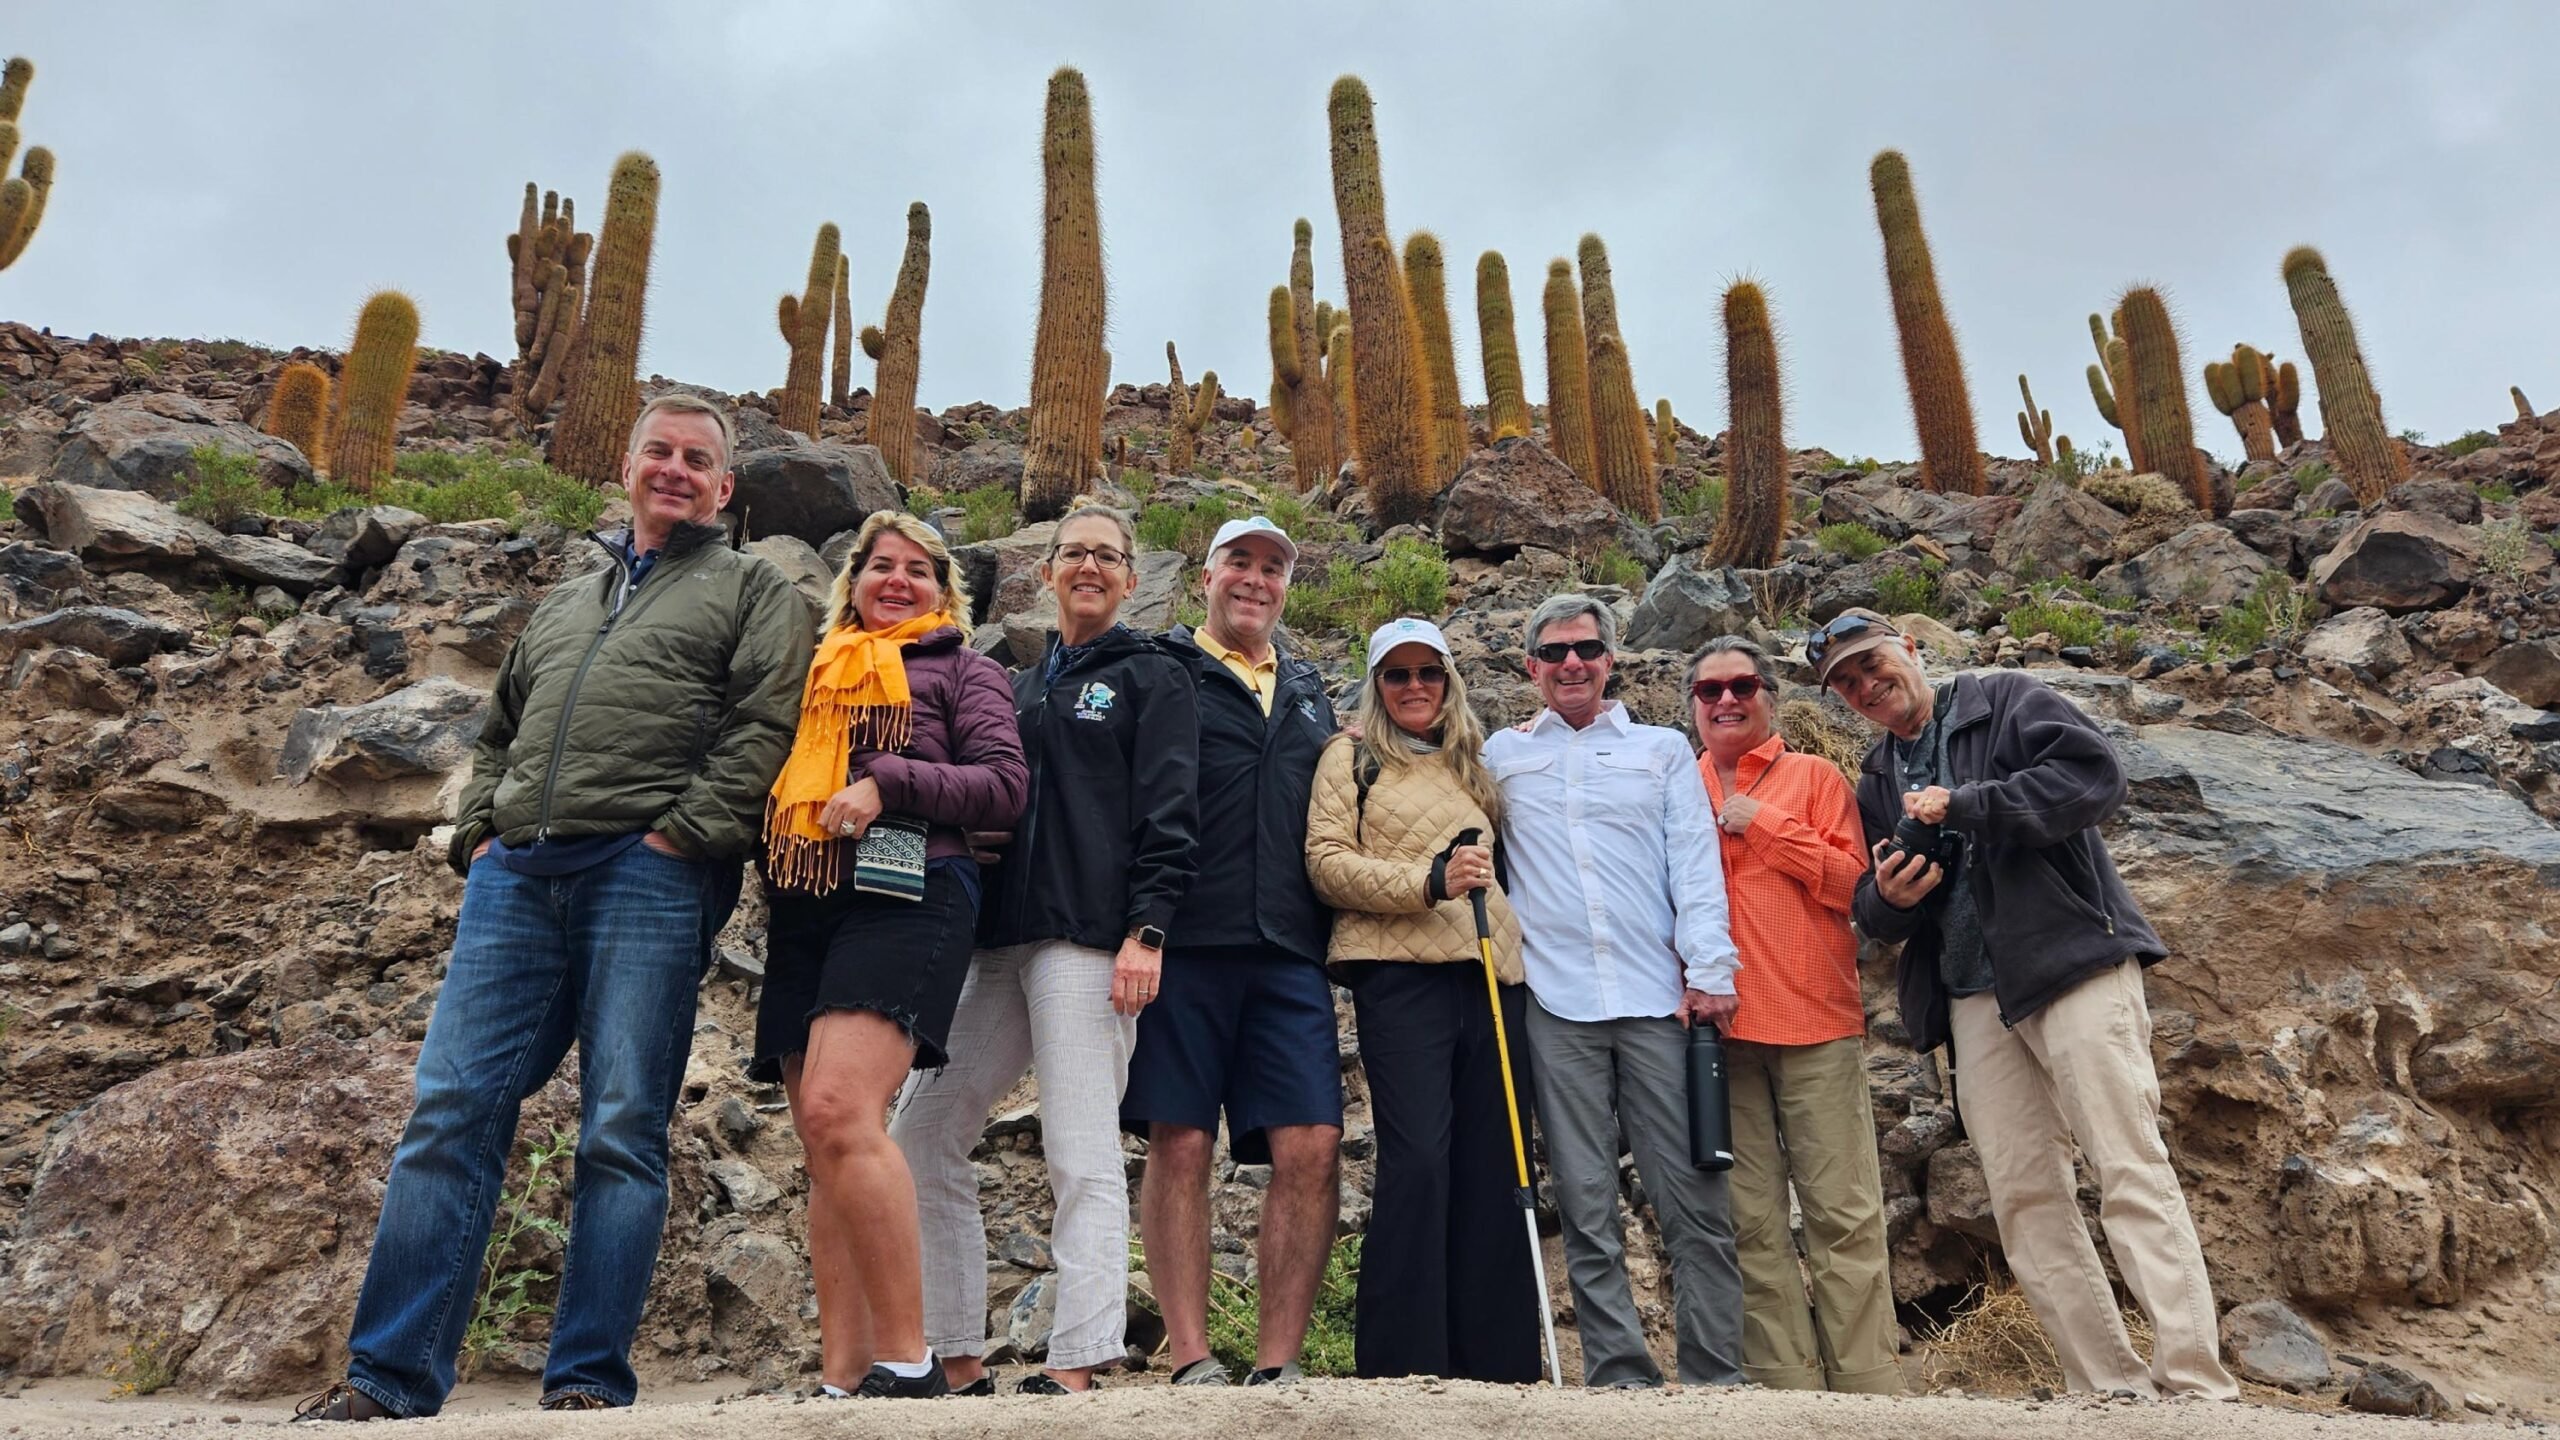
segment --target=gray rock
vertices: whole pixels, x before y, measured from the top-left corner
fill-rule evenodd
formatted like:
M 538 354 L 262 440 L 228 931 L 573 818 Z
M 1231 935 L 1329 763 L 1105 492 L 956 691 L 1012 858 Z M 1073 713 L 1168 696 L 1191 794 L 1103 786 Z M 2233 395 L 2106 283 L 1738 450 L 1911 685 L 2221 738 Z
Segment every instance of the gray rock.
M 2473 486 L 2441 476 L 2423 475 L 2390 488 L 2384 503 L 2387 509 L 2422 512 L 2462 525 L 2478 524 L 2482 517 L 2482 503 Z
M 0 929 L 0 954 L 10 954 L 23 955 L 31 952 L 35 946 L 35 938 L 32 926 L 27 922 L 19 921 Z
M 2452 1406 L 2433 1385 L 2397 1365 L 2378 1360 L 2366 1368 L 2350 1388 L 2345 1398 L 2348 1408 L 2367 1413 L 2427 1419 L 2442 1418 L 2452 1413 Z
M 931 465 L 925 483 L 950 495 L 995 486 L 1019 494 L 1024 459 L 1019 446 L 997 440 L 977 443 L 964 450 L 939 454 Z
M 2305 659 L 2363 671 L 2381 680 L 2408 666 L 2414 654 L 2398 622 L 2378 608 L 2362 607 L 2338 613 L 2323 621 L 2305 636 L 2300 647 Z
M 1741 571 L 1732 567 L 1694 568 L 1700 556 L 1693 552 L 1676 556 L 1651 578 L 1638 600 L 1623 639 L 1627 650 L 1670 649 L 1686 655 L 1716 635 L 1739 633 L 1757 612 L 1753 594 Z
M 190 633 L 184 628 L 125 609 L 99 606 L 74 606 L 0 626 L 0 655 L 40 646 L 71 646 L 118 666 L 139 664 L 157 653 L 184 649 Z
M 2310 570 L 2321 602 L 2338 609 L 2373 606 L 2394 614 L 2441 608 L 2467 595 L 2475 580 L 2480 556 L 2477 532 L 2425 512 L 2393 511 L 2358 523 Z
M 2333 477 L 2320 481 L 2301 502 L 2301 507 L 2306 513 L 2346 515 L 2356 512 L 2359 507 L 2352 488 L 2340 480 Z
M 1021 1357 L 1028 1360 L 1045 1358 L 1055 1319 L 1057 1281 L 1053 1274 L 1043 1274 L 1034 1278 L 1014 1300 L 1008 1312 L 1004 1334 Z
M 2328 1352 L 2320 1337 L 2298 1313 L 2279 1299 L 2265 1298 L 2241 1304 L 2225 1314 L 2220 1325 L 2223 1352 L 2232 1369 L 2243 1379 L 2297 1393 L 2321 1389 L 2332 1383 L 2334 1372 Z
M 808 604 L 813 621 L 823 624 L 824 612 L 834 573 L 810 543 L 790 534 L 771 534 L 741 547 L 774 563 Z
M 336 561 L 351 581 L 361 571 L 387 564 L 419 529 L 428 523 L 422 515 L 393 505 L 345 508 L 328 516 L 307 544 L 310 551 Z
M 765 1209 L 780 1199 L 780 1190 L 762 1171 L 745 1159 L 734 1157 L 718 1157 L 709 1161 L 707 1167 L 713 1181 L 725 1195 L 732 1208 L 742 1213 L 753 1213 Z
M 2119 598 L 2195 606 L 2229 606 L 2248 598 L 2270 566 L 2267 558 L 2244 544 L 2223 526 L 2208 521 L 2191 525 L 2141 555 L 2100 570 L 2093 583 L 2101 593 Z
M 24 542 L 0 543 L 0 578 L 22 594 L 51 596 L 67 594 L 86 588 L 87 574 L 77 556 L 66 551 Z
M 738 516 L 749 537 L 792 535 L 815 548 L 842 531 L 857 527 L 876 510 L 901 508 L 903 497 L 874 447 L 827 443 L 793 444 L 743 452 L 733 462 L 737 482 L 727 511 Z
M 68 430 L 45 478 L 55 483 L 140 492 L 171 501 L 187 493 L 194 483 L 189 453 L 202 445 L 253 456 L 262 481 L 283 490 L 311 482 L 312 465 L 294 446 L 238 421 L 220 419 L 201 403 L 181 393 L 148 392 L 118 397 L 83 414 Z
M 253 585 L 273 586 L 296 595 L 306 594 L 334 581 L 340 572 L 337 563 L 291 542 L 273 537 L 221 534 L 212 545 L 213 558 L 228 573 Z
M 487 693 L 438 675 L 357 707 L 328 705 L 302 710 L 289 727 L 279 759 L 279 772 L 289 783 L 300 784 L 316 776 L 337 785 L 443 775 L 466 761 L 485 719 Z
M 150 564 L 183 562 L 214 550 L 224 536 L 143 493 L 45 482 L 20 492 L 12 504 L 16 517 L 41 531 L 51 545 L 97 562 Z
M 1049 1241 L 1034 1231 L 1018 1230 L 1007 1234 L 997 1247 L 997 1259 L 1023 1269 L 1044 1271 L 1056 1268 L 1054 1257 Z
M 733 1146 L 742 1147 L 764 1128 L 765 1122 L 743 1098 L 732 1095 L 723 1098 L 715 1108 L 713 1119 L 718 1130 Z
M 1929 1220 L 1940 1227 L 1996 1244 L 1999 1238 L 1981 1162 L 1973 1144 L 1968 1141 L 1938 1149 L 1928 1156 L 1926 1193 Z
M 800 1308 L 807 1289 L 807 1264 L 797 1248 L 781 1235 L 744 1230 L 719 1243 L 704 1265 L 714 1340 L 726 1353 L 743 1354 L 801 1331 Z
M 1898 482 L 1880 472 L 1824 490 L 1819 520 L 1824 524 L 1858 523 L 1892 541 L 1937 529 L 1951 518 L 1957 508 L 1952 498 Z
M 2061 480 L 2048 480 L 2039 485 L 2016 516 L 2002 527 L 1992 549 L 1995 563 L 2014 574 L 2087 579 L 2111 560 L 2115 538 L 2126 522 L 2122 513 Z
M 1582 556 L 1597 554 L 1617 536 L 1621 519 L 1615 506 L 1575 476 L 1565 464 L 1534 439 L 1515 436 L 1478 452 L 1438 498 L 1437 525 L 1442 544 L 1451 555 L 1473 554 L 1503 560 L 1529 545 Z

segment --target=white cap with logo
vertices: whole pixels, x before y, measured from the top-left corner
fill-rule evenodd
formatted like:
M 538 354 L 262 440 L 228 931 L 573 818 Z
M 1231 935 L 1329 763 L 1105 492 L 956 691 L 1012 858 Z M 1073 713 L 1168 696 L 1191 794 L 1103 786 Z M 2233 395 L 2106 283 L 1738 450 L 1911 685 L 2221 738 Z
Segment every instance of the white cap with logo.
M 1259 539 L 1277 547 L 1287 564 L 1293 567 L 1299 554 L 1295 543 L 1273 522 L 1261 514 L 1227 521 L 1216 531 L 1207 553 L 1212 556 L 1241 539 Z
M 1449 645 L 1441 629 L 1430 621 L 1409 617 L 1388 621 L 1374 631 L 1368 642 L 1366 668 L 1374 671 L 1388 653 L 1398 646 L 1409 643 L 1423 644 L 1447 659 L 1451 653 Z

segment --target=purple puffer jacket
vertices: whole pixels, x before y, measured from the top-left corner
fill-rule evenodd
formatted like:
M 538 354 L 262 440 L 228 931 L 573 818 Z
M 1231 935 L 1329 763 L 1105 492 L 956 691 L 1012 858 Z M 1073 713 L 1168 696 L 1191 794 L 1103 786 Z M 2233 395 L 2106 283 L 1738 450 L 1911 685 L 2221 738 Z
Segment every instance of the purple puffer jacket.
M 901 647 L 912 701 L 912 738 L 899 753 L 857 748 L 850 757 L 848 782 L 869 775 L 880 789 L 884 815 L 925 820 L 929 825 L 928 858 L 969 855 L 965 830 L 1010 830 L 1027 800 L 1028 778 L 1007 673 L 994 660 L 967 647 L 958 627 L 943 627 Z

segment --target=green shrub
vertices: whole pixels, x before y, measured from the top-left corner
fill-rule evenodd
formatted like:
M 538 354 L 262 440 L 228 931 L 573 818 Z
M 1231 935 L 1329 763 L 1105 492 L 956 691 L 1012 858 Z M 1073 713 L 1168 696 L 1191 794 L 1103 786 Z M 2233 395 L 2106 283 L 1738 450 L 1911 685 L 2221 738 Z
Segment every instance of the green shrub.
M 2212 647 L 2222 653 L 2249 654 L 2268 644 L 2291 644 L 2309 627 L 2311 598 L 2307 588 L 2297 586 L 2287 575 L 2272 571 L 2262 576 L 2252 594 L 2240 603 L 2225 607 L 2205 636 Z
M 1882 536 L 1868 527 L 1854 522 L 1822 526 L 1814 537 L 1817 545 L 1827 553 L 1846 555 L 1853 560 L 1863 560 L 1888 548 L 1889 542 Z
M 1876 586 L 1877 608 L 1888 616 L 1915 612 L 1935 616 L 1940 599 L 1940 574 L 1938 569 L 1925 565 L 1891 569 L 1879 578 Z
M 183 514 L 220 528 L 248 515 L 273 513 L 282 497 L 258 476 L 255 456 L 208 444 L 191 449 L 186 463 L 192 482 L 186 494 L 180 497 L 175 507 Z
M 1264 487 L 1260 511 L 1297 542 L 1339 542 L 1355 538 L 1351 527 L 1297 495 L 1286 490 Z
M 1287 625 L 1309 635 L 1336 633 L 1352 637 L 1363 636 L 1387 620 L 1404 615 L 1437 615 L 1445 601 L 1450 572 L 1446 556 L 1438 548 L 1410 538 L 1389 540 L 1383 558 L 1364 567 L 1342 558 L 1331 560 L 1322 579 L 1312 580 L 1302 575 L 1292 583 L 1283 614 Z
M 1143 549 L 1178 550 L 1194 563 L 1203 562 L 1216 529 L 1236 515 L 1230 503 L 1221 496 L 1200 497 L 1185 508 L 1166 503 L 1151 504 L 1140 514 L 1136 526 L 1138 542 Z
M 1632 590 L 1641 590 L 1651 578 L 1642 563 L 1613 543 L 1597 555 L 1580 563 L 1579 569 L 1583 583 L 1590 585 L 1613 585 Z
M 1721 515 L 1726 493 L 1726 481 L 1721 477 L 1704 477 L 1694 486 L 1670 486 L 1663 491 L 1663 507 L 1666 518 L 1706 514 Z
M 2460 457 L 2498 444 L 2498 436 L 2491 431 L 2475 429 L 2467 432 L 2442 448 L 2449 457 Z
M 2475 487 L 2477 495 L 2482 502 L 2493 504 L 2510 502 L 2516 497 L 2512 487 L 2503 482 L 2489 482 L 2480 484 Z
M 2314 460 L 2303 464 L 2291 472 L 2299 494 L 2307 494 L 2333 476 L 2332 468 L 2326 461 Z
M 2520 520 L 2485 523 L 2480 530 L 2481 567 L 2497 578 L 2512 582 L 2521 579 L 2531 555 L 2532 535 Z
M 2404 429 L 2396 434 L 2395 438 L 2405 444 L 2412 446 L 2423 446 L 2428 442 L 2424 433 L 2412 427 Z
M 2013 606 L 2003 615 L 2003 621 L 2012 636 L 2022 641 L 2040 633 L 2050 634 L 2064 647 L 2096 645 L 2106 632 L 2107 624 L 2103 612 L 2084 604 L 2067 603 L 2039 596 Z
M 1299 1361 L 1303 1373 L 1310 1377 L 1348 1377 L 1354 1374 L 1355 1304 L 1363 1236 L 1353 1235 L 1337 1241 L 1329 1255 Z M 1253 1286 L 1212 1269 L 1207 1327 L 1212 1355 L 1229 1370 L 1250 1370 L 1258 1354 L 1258 1296 Z
M 548 1139 L 527 1149 L 523 1178 L 516 1189 L 501 1194 L 497 1219 L 485 1248 L 481 1278 L 459 1357 L 459 1372 L 467 1378 L 482 1358 L 508 1341 L 517 1320 L 549 1316 L 553 1307 L 534 1298 L 533 1287 L 552 1279 L 544 1271 L 532 1268 L 508 1269 L 521 1242 L 540 1235 L 556 1246 L 567 1239 L 567 1225 L 537 1208 L 546 1193 L 563 1187 L 563 1176 L 554 1165 L 575 1153 L 575 1134 L 555 1128 Z
M 999 484 L 980 487 L 950 496 L 945 503 L 958 505 L 964 512 L 961 541 L 965 544 L 983 543 L 1012 533 L 1022 524 L 1013 487 Z
M 929 485 L 918 483 L 906 488 L 906 510 L 918 518 L 929 519 L 934 511 L 949 503 L 943 491 Z

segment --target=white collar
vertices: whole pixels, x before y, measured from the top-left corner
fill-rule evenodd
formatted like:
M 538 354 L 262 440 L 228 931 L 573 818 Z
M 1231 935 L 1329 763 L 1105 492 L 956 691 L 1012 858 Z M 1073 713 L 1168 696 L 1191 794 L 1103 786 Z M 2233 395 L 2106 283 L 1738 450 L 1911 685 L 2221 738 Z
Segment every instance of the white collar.
M 1591 728 L 1605 726 L 1615 733 L 1624 735 L 1631 725 L 1623 702 L 1607 701 L 1594 718 Z M 1530 734 L 1537 735 L 1546 733 L 1551 729 L 1560 730 L 1570 735 L 1578 732 L 1551 708 L 1543 708 L 1530 727 Z

